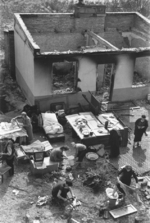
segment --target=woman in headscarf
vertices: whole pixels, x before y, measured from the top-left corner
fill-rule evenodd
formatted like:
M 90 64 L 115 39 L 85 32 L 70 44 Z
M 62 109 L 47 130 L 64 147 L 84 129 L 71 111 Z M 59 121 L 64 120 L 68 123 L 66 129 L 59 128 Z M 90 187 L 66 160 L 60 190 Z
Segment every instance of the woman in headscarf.
M 108 129 L 108 121 L 106 121 L 105 126 L 106 129 L 108 130 L 110 134 L 109 141 L 110 149 L 110 153 L 109 157 L 111 158 L 115 158 L 119 156 L 120 154 L 120 150 L 121 142 L 122 138 L 120 133 L 117 129 L 113 128 L 113 129 L 109 131 Z
M 141 139 L 142 139 L 143 134 L 144 132 L 147 137 L 146 129 L 148 128 L 148 121 L 146 120 L 146 116 L 144 115 L 142 115 L 141 118 L 137 119 L 135 123 L 135 128 L 134 133 L 135 137 L 134 140 L 134 144 L 133 146 L 135 147 L 140 146 Z

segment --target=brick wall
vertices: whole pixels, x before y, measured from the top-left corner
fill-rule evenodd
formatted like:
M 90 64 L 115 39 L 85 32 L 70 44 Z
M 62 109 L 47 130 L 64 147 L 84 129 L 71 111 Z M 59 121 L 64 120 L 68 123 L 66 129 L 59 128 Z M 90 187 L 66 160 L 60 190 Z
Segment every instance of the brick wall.
M 120 49 L 124 46 L 124 41 L 122 36 L 119 32 L 115 31 L 110 32 L 109 30 L 109 32 L 105 32 L 104 35 L 104 39 L 105 39 L 109 42 L 115 46 Z
M 93 31 L 97 33 L 103 31 L 104 29 L 105 16 L 91 17 L 84 18 L 86 17 L 79 18 L 76 18 L 72 15 L 74 14 L 57 14 L 59 15 L 53 14 L 54 15 L 46 14 L 48 15 L 22 16 L 22 17 L 28 29 L 31 33 L 45 33 L 54 32 L 56 29 L 58 32 L 62 32 L 64 33 L 69 32 L 69 33 L 73 31 L 74 32 L 80 32 L 85 30 L 86 29 L 92 30 Z
M 33 34 L 33 37 L 36 43 L 40 46 L 41 52 L 45 52 L 57 50 L 57 51 L 61 51 L 76 50 L 79 48 L 77 47 L 85 46 L 85 38 L 82 34 L 78 33 L 65 33 L 67 34 L 61 33 L 50 33 L 46 35 L 38 34 Z
M 137 15 L 135 15 L 134 22 L 134 27 L 140 31 L 146 33 L 149 37 L 150 31 L 150 21 L 147 21 L 149 20 L 145 18 L 145 20 L 139 16 Z
M 105 16 L 92 17 L 88 17 L 76 18 L 71 14 L 52 14 L 54 15 L 49 14 L 46 14 L 42 15 L 23 15 L 22 17 L 28 29 L 32 35 L 35 41 L 39 46 L 41 50 L 41 52 L 57 50 L 60 51 L 73 50 L 77 50 L 79 46 L 84 46 L 86 45 L 85 41 L 86 41 L 84 36 L 82 35 L 82 31 L 87 30 L 91 30 L 95 32 L 95 33 L 99 33 L 104 31 L 104 26 Z
M 121 31 L 126 31 L 130 30 L 130 26 L 132 28 L 134 24 L 134 14 L 118 13 L 108 13 L 106 14 L 105 25 L 105 30 L 114 29 L 119 29 Z
M 143 40 L 139 38 L 132 38 L 131 42 L 131 46 L 132 48 L 145 47 L 150 47 L 150 42 L 145 40 Z

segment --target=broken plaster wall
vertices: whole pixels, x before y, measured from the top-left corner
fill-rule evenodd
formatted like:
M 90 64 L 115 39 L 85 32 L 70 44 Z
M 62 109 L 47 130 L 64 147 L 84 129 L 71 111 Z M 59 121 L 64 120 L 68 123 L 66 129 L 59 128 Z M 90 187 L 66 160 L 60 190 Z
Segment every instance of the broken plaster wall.
M 14 30 L 15 50 L 15 65 L 16 75 L 16 79 L 22 90 L 27 99 L 28 103 L 32 105 L 34 104 L 34 57 L 33 52 L 29 46 L 28 43 L 27 39 L 20 27 L 16 22 L 15 24 Z
M 133 99 L 137 95 L 130 95 L 130 91 L 127 90 L 132 88 L 133 76 L 135 60 L 134 58 L 127 54 L 123 54 L 125 55 L 118 55 L 117 57 L 117 61 L 115 70 L 115 74 L 114 87 L 112 99 L 114 101 L 119 101 L 123 100 L 124 101 Z
M 35 89 L 34 93 L 35 97 L 37 97 L 48 96 L 52 94 L 52 79 L 53 81 L 52 72 L 52 64 L 48 58 L 42 58 L 38 59 L 36 57 L 34 61 L 35 67 L 35 80 L 34 78 L 35 84 Z
M 72 50 L 70 51 L 77 50 L 82 46 L 85 46 L 85 40 L 84 36 L 80 33 L 48 33 L 44 34 L 45 33 L 41 34 L 33 34 L 33 37 L 36 43 L 37 42 L 39 44 L 41 52 L 51 52 L 56 50 L 59 51 L 65 51 Z
M 144 37 L 144 34 L 143 36 L 135 33 L 133 32 L 123 32 L 122 35 L 123 37 L 127 37 L 129 41 L 130 46 L 128 47 L 134 48 L 145 47 L 149 47 L 150 45 L 149 39 Z M 135 71 L 136 71 L 142 76 L 150 80 L 150 57 L 138 57 L 140 58 L 136 58 L 135 67 Z
M 119 55 L 117 58 L 117 61 L 115 73 L 114 88 L 113 90 L 112 101 L 124 101 L 140 99 L 146 98 L 147 94 L 149 94 L 150 92 L 150 87 L 149 85 L 140 87 L 134 87 L 132 86 L 133 80 L 133 75 L 135 63 L 135 58 L 127 54 L 123 55 Z
M 140 58 L 136 58 L 135 68 L 135 72 L 136 71 L 142 76 L 149 80 L 150 80 L 150 57 L 138 57 Z M 147 40 L 141 37 L 137 38 L 133 37 L 131 40 L 131 47 L 135 48 L 142 47 L 150 47 L 150 42 Z
M 82 105 L 87 104 L 87 103 L 84 98 L 83 99 L 82 93 L 86 94 L 88 98 L 89 94 L 88 91 L 95 91 L 96 89 L 97 64 L 91 59 L 87 57 L 77 57 L 76 60 L 78 60 L 78 76 L 81 81 L 82 82 L 78 82 L 78 87 L 80 87 L 82 91 L 83 92 L 78 92 L 70 93 L 55 95 L 52 94 L 52 64 L 49 59 L 39 58 L 40 59 L 35 59 L 35 100 L 41 110 L 41 111 L 45 112 L 45 111 L 49 110 L 51 102 L 52 103 L 61 102 L 65 102 L 67 109 L 71 106 L 77 106 L 78 103 L 81 103 Z
M 97 70 L 97 66 L 96 62 L 91 59 L 93 58 L 83 56 L 82 57 L 78 57 L 79 64 L 78 69 L 78 77 L 81 81 L 82 82 L 78 82 L 78 87 L 80 87 L 82 91 L 82 92 L 95 91 L 96 91 L 96 86 Z

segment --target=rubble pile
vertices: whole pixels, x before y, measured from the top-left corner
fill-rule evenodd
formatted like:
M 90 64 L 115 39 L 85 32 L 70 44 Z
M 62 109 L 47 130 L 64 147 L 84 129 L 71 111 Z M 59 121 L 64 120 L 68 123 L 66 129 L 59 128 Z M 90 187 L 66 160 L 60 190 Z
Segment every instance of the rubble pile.
M 87 173 L 86 171 L 85 173 L 83 183 L 83 185 L 88 186 L 92 188 L 94 192 L 98 192 L 104 189 L 106 181 L 106 175 L 104 171 L 102 171 L 99 169 L 93 170 L 95 169 L 88 169 Z
M 150 79 L 149 81 L 146 77 L 144 77 L 139 73 L 135 71 L 133 77 L 133 85 L 138 85 L 139 86 L 144 85 L 150 83 Z
M 74 88 L 74 76 L 73 72 L 71 72 L 67 74 L 60 74 L 62 73 L 56 74 L 54 74 L 53 77 L 53 93 L 56 94 L 68 93 L 73 92 Z
M 143 192 L 144 196 L 144 200 L 145 200 L 147 205 L 149 205 L 150 203 L 150 177 L 146 176 L 147 177 L 144 177 L 143 181 L 141 183 L 141 189 Z

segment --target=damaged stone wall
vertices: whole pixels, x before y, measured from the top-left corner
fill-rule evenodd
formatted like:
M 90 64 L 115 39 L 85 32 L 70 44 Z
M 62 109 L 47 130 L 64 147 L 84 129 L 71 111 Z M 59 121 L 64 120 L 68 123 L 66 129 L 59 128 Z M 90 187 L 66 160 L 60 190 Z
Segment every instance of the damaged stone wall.
M 78 50 L 81 46 L 85 46 L 85 40 L 84 36 L 80 33 L 60 33 L 54 32 L 56 33 L 49 33 L 48 35 L 40 34 L 39 35 L 35 34 L 33 35 L 34 37 L 35 42 L 39 43 L 40 47 L 40 51 L 43 52 L 51 52 L 56 50 L 59 51 Z
M 109 12 L 111 13 L 106 13 L 105 26 L 105 31 L 108 31 L 113 29 L 123 31 L 129 31 L 134 25 L 134 14 L 132 13 L 113 13 Z
M 44 15 L 46 14 L 40 15 L 38 14 L 34 16 L 35 15 L 23 15 L 22 18 L 25 24 L 28 29 L 32 34 L 37 33 L 52 33 L 56 31 L 56 30 L 61 33 L 67 33 L 76 32 L 78 33 L 83 31 L 87 29 L 91 30 L 97 33 L 105 31 L 104 30 L 105 16 L 90 17 L 89 16 L 87 20 L 87 17 L 76 18 L 75 19 L 74 14 L 65 13 L 61 14 L 57 14 L 53 13 L 54 14 L 50 14 Z
M 86 44 L 86 40 L 84 35 L 84 31 L 87 30 L 91 30 L 97 33 L 105 31 L 104 30 L 104 20 L 105 22 L 104 16 L 91 17 L 85 18 L 75 18 L 73 14 L 57 14 L 59 15 L 53 14 L 50 14 L 46 15 L 36 15 L 36 20 L 34 16 L 22 16 L 24 22 L 28 29 L 32 35 L 34 40 L 38 44 L 41 49 L 42 52 L 47 52 L 55 50 L 62 51 L 75 50 L 79 50 L 81 46 L 85 46 Z

